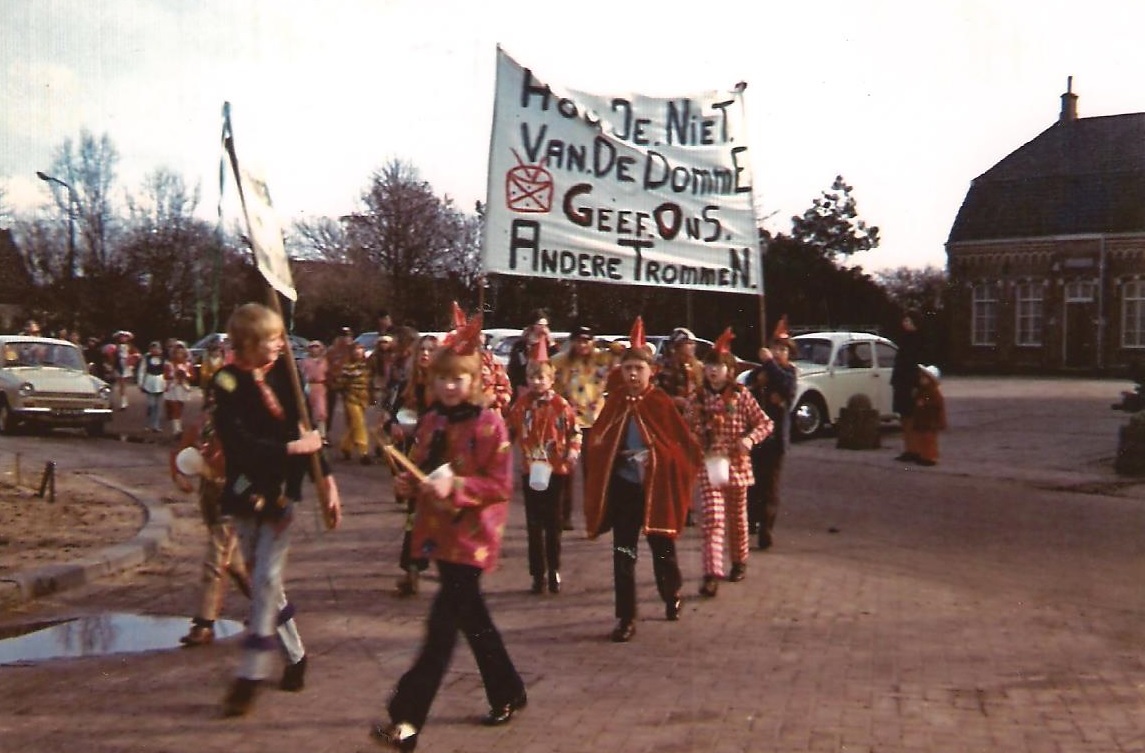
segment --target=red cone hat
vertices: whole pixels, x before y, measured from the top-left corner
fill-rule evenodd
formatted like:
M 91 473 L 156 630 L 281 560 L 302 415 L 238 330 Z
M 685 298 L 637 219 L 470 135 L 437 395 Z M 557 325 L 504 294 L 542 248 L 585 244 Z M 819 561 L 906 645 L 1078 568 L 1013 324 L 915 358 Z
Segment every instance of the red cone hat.
M 787 315 L 783 315 L 778 322 L 772 337 L 772 342 L 781 341 L 788 341 L 790 338 Z
M 530 360 L 536 362 L 549 362 L 549 345 L 547 337 L 542 337 L 533 344 L 532 352 L 528 355 Z
M 451 329 L 455 330 L 465 326 L 467 319 L 457 301 L 453 301 L 451 305 Z
M 458 355 L 471 355 L 479 351 L 483 340 L 482 326 L 483 318 L 482 314 L 477 314 L 463 325 L 448 334 L 443 341 L 442 347 L 450 349 Z
M 712 350 L 716 353 L 722 355 L 727 355 L 731 353 L 731 342 L 735 337 L 731 327 L 729 326 L 721 334 L 714 343 Z
M 629 337 L 631 349 L 646 349 L 645 329 L 642 317 L 638 316 L 635 320 L 632 326 Z

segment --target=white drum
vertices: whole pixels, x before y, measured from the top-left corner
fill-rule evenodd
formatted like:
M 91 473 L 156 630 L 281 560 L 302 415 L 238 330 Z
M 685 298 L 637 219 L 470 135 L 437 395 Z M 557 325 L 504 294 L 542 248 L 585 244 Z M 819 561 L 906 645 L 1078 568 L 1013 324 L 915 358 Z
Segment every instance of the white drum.
M 704 462 L 710 485 L 714 487 L 722 487 L 727 485 L 730 481 L 730 461 L 728 457 L 724 455 L 710 455 L 705 457 Z
M 552 471 L 552 467 L 548 462 L 542 461 L 533 461 L 530 463 L 529 484 L 530 488 L 537 491 L 544 491 L 549 487 Z
M 418 417 L 415 411 L 404 407 L 397 412 L 395 419 L 403 430 L 411 430 L 415 428 L 418 422 Z
M 175 458 L 175 464 L 178 471 L 182 474 L 188 476 L 196 476 L 202 473 L 205 465 L 204 459 L 197 447 L 189 446 L 180 451 Z

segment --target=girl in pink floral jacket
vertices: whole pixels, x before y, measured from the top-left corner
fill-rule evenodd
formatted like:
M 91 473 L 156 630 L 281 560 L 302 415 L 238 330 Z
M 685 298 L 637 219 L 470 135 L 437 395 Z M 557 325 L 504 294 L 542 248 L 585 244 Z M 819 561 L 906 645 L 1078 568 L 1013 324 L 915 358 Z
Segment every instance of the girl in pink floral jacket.
M 428 617 L 425 641 L 412 668 L 400 679 L 388 706 L 390 722 L 375 725 L 371 733 L 380 744 L 396 750 L 412 750 L 449 664 L 459 631 L 463 632 L 476 660 L 490 708 L 482 722 L 488 726 L 504 724 L 527 703 L 525 688 L 492 621 L 480 587 L 480 576 L 497 564 L 512 488 L 510 447 L 505 423 L 497 413 L 483 406 L 480 355 L 477 351 L 481 322 L 480 315 L 450 336 L 434 354 L 430 367 L 431 384 L 436 400 L 418 422 L 415 444 L 410 458 L 427 476 L 420 481 L 407 471 L 395 480 L 395 493 L 418 498 L 411 543 L 416 554 L 434 560 L 442 582 Z

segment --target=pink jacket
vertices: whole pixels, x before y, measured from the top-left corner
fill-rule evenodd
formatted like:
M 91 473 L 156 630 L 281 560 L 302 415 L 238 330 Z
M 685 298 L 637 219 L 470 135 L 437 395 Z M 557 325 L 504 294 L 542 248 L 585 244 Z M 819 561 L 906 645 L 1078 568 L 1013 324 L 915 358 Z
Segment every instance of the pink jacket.
M 411 459 L 424 469 L 435 432 L 444 433 L 443 461 L 448 462 L 455 476 L 454 492 L 445 500 L 423 496 L 418 499 L 412 534 L 412 551 L 419 556 L 491 570 L 496 566 L 508 513 L 508 504 L 512 490 L 512 460 L 507 429 L 500 415 L 489 409 L 480 409 L 475 415 L 452 421 L 434 406 L 418 422 Z

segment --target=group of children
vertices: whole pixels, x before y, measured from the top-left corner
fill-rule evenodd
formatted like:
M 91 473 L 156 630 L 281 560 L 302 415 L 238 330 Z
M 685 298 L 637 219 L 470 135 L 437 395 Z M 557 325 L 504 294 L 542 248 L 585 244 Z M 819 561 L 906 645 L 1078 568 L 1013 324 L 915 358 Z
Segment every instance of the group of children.
M 140 358 L 134 380 L 147 400 L 146 430 L 157 433 L 162 432 L 161 422 L 164 418 L 168 421 L 171 434 L 177 437 L 183 433 L 184 404 L 190 399 L 195 379 L 194 368 L 187 345 L 181 341 L 174 341 L 167 348 L 160 341 L 152 341 L 146 353 Z M 119 360 L 119 347 L 114 352 L 109 348 L 107 358 Z M 121 398 L 121 408 L 126 407 L 126 396 Z M 125 377 L 121 376 L 117 379 L 122 387 Z
M 393 750 L 414 750 L 450 661 L 459 631 L 464 634 L 476 658 L 489 706 L 483 725 L 507 724 L 527 703 L 526 689 L 490 616 L 480 585 L 482 574 L 497 564 L 513 491 L 514 454 L 524 498 L 531 593 L 560 593 L 562 510 L 575 468 L 583 468 L 585 529 L 591 539 L 611 531 L 616 618 L 611 640 L 624 643 L 635 637 L 637 541 L 643 533 L 652 551 L 657 586 L 667 621 L 680 619 L 682 579 L 675 549 L 699 487 L 704 571 L 699 593 L 713 598 L 721 581 L 739 582 L 746 574 L 749 535 L 748 490 L 754 485 L 753 449 L 777 433 L 777 424 L 759 402 L 763 392 L 738 384 L 729 328 L 704 358 L 696 384 L 694 363 L 683 361 L 688 388 L 675 396 L 655 383 L 656 364 L 638 317 L 626 347 L 605 354 L 575 341 L 555 366 L 545 337 L 535 337 L 522 388 L 506 408 L 504 386 L 482 342 L 481 318 L 455 317 L 455 328 L 440 342 L 431 337 L 411 341 L 400 388 L 384 406 L 383 434 L 396 449 L 394 491 L 409 515 L 401 554 L 407 594 L 417 593 L 416 575 L 434 562 L 441 582 L 427 618 L 426 636 L 416 660 L 398 682 L 388 705 L 389 720 L 371 728 L 376 743 Z M 211 378 L 216 404 L 212 413 L 223 469 L 215 471 L 221 519 L 231 521 L 224 548 L 239 549 L 251 573 L 252 614 L 243 662 L 223 704 L 227 715 L 247 714 L 268 671 L 267 652 L 277 646 L 287 659 L 280 687 L 301 690 L 307 661 L 281 581 L 291 512 L 301 490 L 304 456 L 321 451 L 321 434 L 302 431 L 283 376 L 281 320 L 263 308 L 242 307 L 231 322 L 238 357 Z M 323 462 L 316 477 L 328 519 L 336 526 L 341 510 L 330 467 Z M 759 377 L 784 389 L 775 404 L 787 411 L 792 386 L 779 377 L 794 372 L 781 355 Z M 310 382 L 309 410 L 320 415 L 314 390 L 327 376 L 301 363 Z M 229 563 L 216 561 L 216 581 Z M 348 425 L 364 420 L 348 410 Z M 579 339 L 591 342 L 591 332 L 578 330 Z M 579 351 L 580 367 L 566 359 Z

